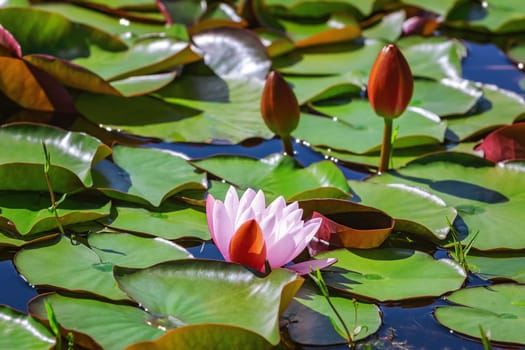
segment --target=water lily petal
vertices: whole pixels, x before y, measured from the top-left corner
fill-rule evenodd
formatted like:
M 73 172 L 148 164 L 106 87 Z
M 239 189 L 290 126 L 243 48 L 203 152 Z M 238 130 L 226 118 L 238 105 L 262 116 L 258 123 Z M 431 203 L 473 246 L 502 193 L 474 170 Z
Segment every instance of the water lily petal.
M 318 269 L 322 269 L 332 265 L 337 262 L 337 258 L 326 258 L 322 259 L 316 259 L 303 262 L 291 265 L 286 267 L 287 269 L 295 272 L 301 275 L 305 275 Z
M 224 205 L 221 201 L 215 201 L 215 204 L 213 205 L 212 220 L 213 232 L 211 236 L 215 244 L 226 260 L 229 261 L 229 243 L 235 231 L 234 230 L 233 224 Z

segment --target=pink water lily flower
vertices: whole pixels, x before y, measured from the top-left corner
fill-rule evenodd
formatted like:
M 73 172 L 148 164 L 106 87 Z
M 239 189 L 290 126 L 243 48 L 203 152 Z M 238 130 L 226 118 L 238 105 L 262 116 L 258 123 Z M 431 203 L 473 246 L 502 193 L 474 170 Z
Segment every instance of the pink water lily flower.
M 317 268 L 321 269 L 336 262 L 336 259 L 324 259 L 312 260 L 292 265 L 286 266 L 303 251 L 320 227 L 322 220 L 317 218 L 306 221 L 302 220 L 303 210 L 299 208 L 297 201 L 287 205 L 284 199 L 281 195 L 266 207 L 264 193 L 260 191 L 256 192 L 251 189 L 247 189 L 239 200 L 235 187 L 230 187 L 226 194 L 224 202 L 215 199 L 212 195 L 208 195 L 206 202 L 206 211 L 208 223 L 212 239 L 226 261 L 235 262 L 249 266 L 260 271 L 264 271 L 266 260 L 271 268 L 285 267 L 300 274 L 306 274 Z

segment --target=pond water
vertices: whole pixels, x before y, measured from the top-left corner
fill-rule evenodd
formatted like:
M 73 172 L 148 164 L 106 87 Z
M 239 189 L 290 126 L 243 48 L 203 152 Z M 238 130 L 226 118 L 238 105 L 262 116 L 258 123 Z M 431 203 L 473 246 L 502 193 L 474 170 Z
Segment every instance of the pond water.
M 445 303 L 439 298 L 391 305 L 385 304 L 381 305 L 383 316 L 383 324 L 379 332 L 369 340 L 375 342 L 374 348 L 397 349 L 484 349 L 479 342 L 452 333 L 437 323 L 432 314 L 435 307 Z M 467 43 L 469 55 L 463 62 L 463 76 L 467 79 L 494 84 L 525 96 L 525 92 L 520 86 L 520 82 L 525 78 L 525 74 L 517 69 L 494 45 Z M 163 143 L 148 145 L 152 147 L 170 149 L 184 154 L 191 158 L 198 158 L 216 154 L 241 154 L 258 158 L 282 151 L 280 140 L 270 140 L 252 145 L 216 145 L 172 144 Z M 14 268 L 11 260 L 0 261 L 0 279 L 2 288 L 0 288 L 0 304 L 5 304 L 26 313 L 26 302 L 38 293 L 20 277 Z M 294 146 L 297 152 L 297 159 L 305 166 L 326 158 L 298 142 Z M 206 244 L 189 249 L 197 257 L 220 259 L 220 255 L 213 245 Z M 341 166 L 340 168 L 348 179 L 363 179 L 367 174 Z M 486 285 L 489 283 L 470 275 L 467 286 Z M 436 258 L 447 258 L 447 253 L 441 249 L 433 252 Z M 344 349 L 348 347 L 342 346 L 325 347 L 321 349 Z M 304 349 L 314 349 L 305 346 Z

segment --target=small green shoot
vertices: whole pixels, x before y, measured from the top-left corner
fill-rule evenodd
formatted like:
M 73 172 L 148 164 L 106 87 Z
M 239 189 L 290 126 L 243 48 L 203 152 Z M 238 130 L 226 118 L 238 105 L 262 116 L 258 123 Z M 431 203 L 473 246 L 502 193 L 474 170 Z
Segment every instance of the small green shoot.
M 459 233 L 455 229 L 449 219 L 447 217 L 447 221 L 449 226 L 453 241 L 454 251 L 453 256 L 456 261 L 460 264 L 467 273 L 470 271 L 469 266 L 467 261 L 467 257 L 473 245 L 473 244 L 479 233 L 479 231 L 475 233 L 467 244 L 463 246 L 459 238 Z
M 479 326 L 480 333 L 481 335 L 481 339 L 484 350 L 492 350 L 492 346 L 491 346 L 489 338 L 490 334 L 490 331 L 485 332 L 482 326 L 480 324 Z
M 347 340 L 349 349 L 354 349 L 355 345 L 353 340 L 363 329 L 367 329 L 367 326 L 362 326 L 357 324 L 357 312 L 358 304 L 355 299 L 352 300 L 354 304 L 354 327 L 352 332 L 350 332 L 348 327 L 343 319 L 341 315 L 335 307 L 330 298 L 328 288 L 325 282 L 319 269 L 316 269 L 315 274 L 310 273 L 309 275 L 316 284 L 320 290 L 322 294 L 327 301 L 330 307 L 334 312 L 339 322 L 343 327 L 342 330 L 338 323 L 335 319 L 330 318 L 332 325 L 336 331 L 340 335 Z
M 48 189 L 50 194 L 51 204 L 50 211 L 54 214 L 57 224 L 59 230 L 62 235 L 65 235 L 65 232 L 63 228 L 62 224 L 58 215 L 57 206 L 65 200 L 67 194 L 63 194 L 59 201 L 56 201 L 55 193 L 54 192 L 49 175 L 51 164 L 51 156 L 47 149 L 45 142 L 42 142 L 42 145 L 44 153 L 44 174 Z
M 53 309 L 50 303 L 46 300 L 45 301 L 45 307 L 50 327 L 54 335 L 56 340 L 55 349 L 59 350 L 62 349 L 62 339 L 60 329 L 60 325 L 57 320 Z

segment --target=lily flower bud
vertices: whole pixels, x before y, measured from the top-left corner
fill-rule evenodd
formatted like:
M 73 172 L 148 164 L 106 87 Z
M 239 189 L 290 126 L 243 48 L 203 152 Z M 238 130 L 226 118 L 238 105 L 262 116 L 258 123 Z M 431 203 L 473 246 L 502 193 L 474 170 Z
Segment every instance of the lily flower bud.
M 368 97 L 374 111 L 381 117 L 393 119 L 401 115 L 405 110 L 412 96 L 413 90 L 413 77 L 409 66 L 405 58 L 398 48 L 394 44 L 389 44 L 383 48 L 377 57 L 371 70 L 368 82 Z
M 296 97 L 293 91 L 279 73 L 271 71 L 267 79 L 263 91 L 261 101 L 261 112 L 264 122 L 271 131 L 283 139 L 288 139 L 291 133 L 298 125 L 300 113 L 299 105 Z

